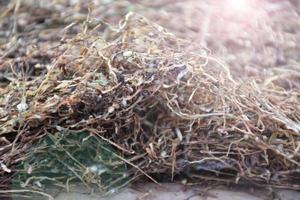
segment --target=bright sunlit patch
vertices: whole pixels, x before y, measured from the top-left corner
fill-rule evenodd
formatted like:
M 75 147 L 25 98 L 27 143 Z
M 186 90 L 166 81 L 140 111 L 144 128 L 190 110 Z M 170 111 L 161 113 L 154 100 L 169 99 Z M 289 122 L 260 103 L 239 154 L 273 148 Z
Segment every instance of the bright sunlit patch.
M 250 4 L 250 0 L 226 0 L 226 5 L 228 10 L 232 10 L 234 12 L 245 12 L 249 10 L 251 6 Z

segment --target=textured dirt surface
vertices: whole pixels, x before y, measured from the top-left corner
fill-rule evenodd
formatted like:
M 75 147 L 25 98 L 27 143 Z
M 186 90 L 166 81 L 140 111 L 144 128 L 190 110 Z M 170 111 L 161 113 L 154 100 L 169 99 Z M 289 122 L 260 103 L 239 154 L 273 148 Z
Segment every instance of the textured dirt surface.
M 296 200 L 300 199 L 300 192 L 293 191 L 287 190 L 278 190 L 272 192 L 268 190 L 260 190 L 252 188 L 214 188 L 210 189 L 204 188 L 200 186 L 186 187 L 181 185 L 175 184 L 167 184 L 157 185 L 149 183 L 142 185 L 135 185 L 127 188 L 122 191 L 105 197 L 95 194 L 90 194 L 82 188 L 73 189 L 77 191 L 70 191 L 69 193 L 61 192 L 56 195 L 55 200 L 80 200 L 84 199 L 89 200 L 120 200 L 118 199 L 127 200 L 266 200 L 270 199 L 287 200 Z

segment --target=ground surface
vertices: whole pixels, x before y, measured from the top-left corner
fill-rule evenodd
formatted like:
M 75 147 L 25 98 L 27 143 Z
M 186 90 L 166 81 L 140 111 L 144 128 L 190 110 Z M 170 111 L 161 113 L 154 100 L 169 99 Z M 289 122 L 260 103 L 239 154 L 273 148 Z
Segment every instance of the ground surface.
M 265 200 L 269 199 L 288 200 L 296 200 L 300 199 L 300 192 L 285 190 L 279 190 L 272 193 L 266 190 L 260 190 L 249 188 L 248 189 L 242 188 L 220 188 L 206 189 L 196 186 L 188 188 L 177 184 L 164 184 L 160 185 L 148 184 L 133 186 L 125 189 L 121 192 L 107 197 L 102 197 L 99 195 L 91 195 L 82 189 L 75 188 L 77 190 L 69 193 L 63 192 L 59 193 L 55 198 L 55 200 L 84 200 L 82 199 L 91 200 L 120 200 L 118 199 L 127 200 L 171 200 Z

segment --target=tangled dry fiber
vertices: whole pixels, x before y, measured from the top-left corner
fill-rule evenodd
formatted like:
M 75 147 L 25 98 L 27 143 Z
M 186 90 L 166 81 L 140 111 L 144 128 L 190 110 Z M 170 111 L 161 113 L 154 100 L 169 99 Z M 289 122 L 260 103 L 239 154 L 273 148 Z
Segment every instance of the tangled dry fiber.
M 118 159 L 127 166 L 126 173 L 131 180 L 143 176 L 155 180 L 157 174 L 164 174 L 171 180 L 184 176 L 193 182 L 210 180 L 219 182 L 238 183 L 249 182 L 287 188 L 300 189 L 300 128 L 299 124 L 300 116 L 299 93 L 287 93 L 282 88 L 261 85 L 253 81 L 238 83 L 231 76 L 229 69 L 216 58 L 208 54 L 191 42 L 179 39 L 161 27 L 140 16 L 130 13 L 121 21 L 118 29 L 112 29 L 108 38 L 104 40 L 96 31 L 97 27 L 92 30 L 86 29 L 74 37 L 62 40 L 61 44 L 56 47 L 57 52 L 62 52 L 52 63 L 45 76 L 25 82 L 20 86 L 13 82 L 0 92 L 8 98 L 0 98 L 0 105 L 2 110 L 1 123 L 1 176 L 6 178 L 2 183 L 13 177 L 10 170 L 17 171 L 16 165 L 26 159 L 27 151 L 36 140 L 48 135 L 88 133 L 89 137 L 96 137 L 110 145 Z M 95 183 L 85 176 L 79 177 L 87 185 Z M 70 170 L 77 176 L 80 172 Z M 31 168 L 29 175 L 35 169 Z

